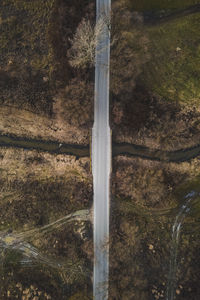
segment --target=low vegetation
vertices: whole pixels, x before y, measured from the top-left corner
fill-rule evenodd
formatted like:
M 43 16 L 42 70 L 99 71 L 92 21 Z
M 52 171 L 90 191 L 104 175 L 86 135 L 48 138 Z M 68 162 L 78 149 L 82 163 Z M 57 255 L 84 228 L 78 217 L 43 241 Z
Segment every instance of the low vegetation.
M 0 293 L 2 299 L 67 299 L 92 299 L 92 281 L 93 251 L 91 222 L 76 220 L 47 232 L 39 231 L 45 226 L 78 210 L 91 209 L 93 200 L 92 181 L 89 158 L 80 158 L 59 154 L 51 154 L 30 150 L 1 148 L 0 153 L 1 188 L 0 201 L 0 243 L 1 253 L 0 278 L 1 282 Z M 167 1 L 156 0 L 148 1 L 117 0 L 112 2 L 112 37 L 115 41 L 111 48 L 111 81 L 110 85 L 111 111 L 111 123 L 114 141 L 141 144 L 155 149 L 172 150 L 195 145 L 199 136 L 200 122 L 199 101 L 200 97 L 199 80 L 199 13 L 195 12 L 176 17 L 178 12 L 199 4 L 197 0 Z M 94 24 L 95 13 L 94 0 L 52 0 L 46 1 L 2 0 L 0 16 L 0 99 L 1 111 L 0 131 L 6 134 L 77 144 L 89 144 L 89 131 L 93 125 L 94 72 L 92 64 L 87 60 L 82 69 L 73 61 L 77 53 L 72 51 L 73 38 L 83 24 Z M 139 158 L 119 157 L 113 158 L 111 203 L 110 258 L 110 299 L 124 299 L 158 300 L 165 298 L 170 255 L 171 232 L 175 217 L 188 192 L 199 189 L 200 166 L 198 157 L 190 161 L 178 164 L 151 161 Z M 198 285 L 199 277 L 198 249 L 199 245 L 199 198 L 194 201 L 181 229 L 177 274 L 176 300 L 196 299 L 200 293 Z M 23 237 L 21 244 L 12 240 L 21 233 Z M 26 234 L 36 229 L 37 233 L 31 237 Z M 40 260 L 32 259 L 39 253 Z M 94 59 L 94 48 L 90 58 Z M 55 261 L 60 263 L 55 269 Z
M 32 295 L 28 299 L 33 299 L 34 292 L 30 286 L 34 286 L 37 292 L 41 291 L 42 299 L 53 299 L 59 296 L 60 299 L 67 299 L 78 290 L 85 289 L 90 293 L 90 279 L 92 275 L 92 231 L 90 219 L 85 221 L 77 218 L 68 222 L 64 217 L 79 210 L 92 207 L 92 178 L 89 169 L 89 158 L 84 158 L 77 160 L 72 156 L 44 154 L 29 150 L 15 149 L 1 149 L 1 183 L 0 206 L 1 215 L 0 232 L 1 259 L 2 263 L 0 270 L 1 286 L 1 296 L 11 298 L 16 296 L 21 297 L 26 297 L 26 293 Z M 56 220 L 60 220 L 60 225 L 54 224 Z M 48 230 L 42 230 L 49 224 Z M 6 234 L 7 238 L 2 237 Z M 10 297 L 7 296 L 8 290 Z M 50 298 L 46 298 L 48 294 Z
M 9 1 L 1 1 L 1 9 L 0 18 L 1 22 L 0 35 L 0 91 L 1 95 L 0 100 L 0 105 L 9 105 L 29 110 L 38 114 L 60 119 L 59 104 L 56 103 L 57 95 L 61 96 L 62 89 L 74 90 L 74 78 L 77 85 L 81 85 L 92 86 L 91 71 L 86 70 L 77 72 L 69 63 L 68 51 L 71 46 L 70 40 L 73 36 L 77 27 L 83 16 L 91 20 L 94 18 L 94 4 L 90 0 L 80 1 L 67 1 L 62 0 L 36 1 L 32 2 L 7 0 Z M 67 118 L 72 120 L 76 127 L 82 126 L 76 116 L 73 117 L 74 109 L 72 112 L 69 105 L 68 110 L 70 116 Z M 82 103 L 82 99 L 78 98 L 76 92 L 72 92 L 74 102 L 78 102 L 78 111 Z M 85 106 L 90 111 L 92 117 L 91 105 L 92 101 L 92 95 Z M 69 99 L 65 96 L 62 101 L 66 103 Z M 87 128 L 90 126 L 86 119 L 85 123 Z
M 199 133 L 199 102 L 200 96 L 199 83 L 199 48 L 198 27 L 200 15 L 198 10 L 178 17 L 170 11 L 174 9 L 178 11 L 185 8 L 186 3 L 177 1 L 164 1 L 161 12 L 161 1 L 129 1 L 114 1 L 113 6 L 113 31 L 118 33 L 118 39 L 111 51 L 111 124 L 113 131 L 113 137 L 115 141 L 146 145 L 155 148 L 160 148 L 172 150 L 195 144 Z M 162 19 L 162 14 L 172 14 L 170 19 Z M 160 14 L 160 21 L 153 23 L 156 18 L 154 12 Z M 197 2 L 191 0 L 191 5 Z
M 110 258 L 110 299 L 117 299 L 117 297 L 129 300 L 133 297 L 136 299 L 161 299 L 166 298 L 169 271 L 170 253 L 172 242 L 172 230 L 175 219 L 186 200 L 185 196 L 194 191 L 199 194 L 199 181 L 200 167 L 198 158 L 188 163 L 175 164 L 173 163 L 150 162 L 143 159 L 119 157 L 114 159 L 113 164 L 112 187 L 111 217 Z M 194 299 L 200 292 L 198 288 L 198 274 L 199 264 L 196 255 L 199 242 L 199 215 L 200 211 L 199 202 L 199 195 L 192 200 L 190 208 L 189 209 L 181 226 L 180 235 L 180 240 L 178 244 L 177 269 L 175 284 L 175 289 L 176 299 Z

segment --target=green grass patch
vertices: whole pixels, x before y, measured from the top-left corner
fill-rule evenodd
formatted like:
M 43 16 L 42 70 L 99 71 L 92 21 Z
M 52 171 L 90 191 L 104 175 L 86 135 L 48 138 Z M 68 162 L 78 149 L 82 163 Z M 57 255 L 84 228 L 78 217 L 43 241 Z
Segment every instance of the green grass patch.
M 149 41 L 148 48 L 149 46 L 150 59 L 145 65 L 140 79 L 147 88 L 165 100 L 174 101 L 184 104 L 198 104 L 200 99 L 200 87 L 199 83 L 200 79 L 200 38 L 199 34 L 200 14 L 196 14 L 182 18 L 157 26 L 146 27 L 145 31 L 148 35 Z

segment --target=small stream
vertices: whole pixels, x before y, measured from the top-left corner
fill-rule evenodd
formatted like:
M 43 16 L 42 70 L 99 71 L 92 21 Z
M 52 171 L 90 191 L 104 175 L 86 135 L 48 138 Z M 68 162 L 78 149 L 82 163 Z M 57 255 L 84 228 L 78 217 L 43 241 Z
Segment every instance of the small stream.
M 20 148 L 30 150 L 36 150 L 41 151 L 58 154 L 75 155 L 77 158 L 82 157 L 89 156 L 89 146 L 87 145 L 83 145 L 71 144 L 63 143 L 56 141 L 49 141 L 34 139 L 30 139 L 23 137 L 14 136 L 8 135 L 0 135 L 0 147 L 9 147 Z
M 125 143 L 113 143 L 112 151 L 113 155 L 114 156 L 119 155 L 123 155 L 143 158 L 146 159 L 165 162 L 173 162 L 178 163 L 191 160 L 199 155 L 200 155 L 200 146 L 199 144 L 192 147 L 170 151 L 161 150 L 157 149 L 153 149 L 145 146 Z
M 193 147 L 183 149 L 179 149 L 174 151 L 166 151 L 157 149 L 153 149 L 145 146 L 125 143 L 112 143 L 112 156 L 124 155 L 132 157 L 138 157 L 140 158 L 158 161 L 179 163 L 181 162 L 188 161 L 200 155 L 200 144 L 198 144 Z M 0 147 L 16 148 L 20 148 L 30 150 L 35 150 L 58 154 L 72 155 L 77 157 L 77 159 L 81 157 L 86 157 L 90 156 L 90 149 L 89 145 L 82 145 L 62 143 L 57 141 L 49 141 L 33 139 L 27 139 L 29 138 L 8 135 L 4 135 L 0 134 Z

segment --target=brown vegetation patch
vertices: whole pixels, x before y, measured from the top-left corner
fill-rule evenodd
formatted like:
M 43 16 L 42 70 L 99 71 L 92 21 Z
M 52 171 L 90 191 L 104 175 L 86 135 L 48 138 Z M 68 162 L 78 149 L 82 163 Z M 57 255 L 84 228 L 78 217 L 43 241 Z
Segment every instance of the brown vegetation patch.
M 119 101 L 117 97 L 113 99 L 112 114 L 112 119 L 113 137 L 116 142 L 126 142 L 148 146 L 152 148 L 158 148 L 168 150 L 174 150 L 188 146 L 195 146 L 199 138 L 200 120 L 200 113 L 194 108 L 182 108 L 172 103 L 165 103 L 138 86 L 129 97 L 124 96 L 123 101 Z
M 1 163 L 1 187 L 0 204 L 1 220 L 0 227 L 2 236 L 4 230 L 12 235 L 19 233 L 23 243 L 31 245 L 40 255 L 38 259 L 34 259 L 34 255 L 29 257 L 34 260 L 23 264 L 19 263 L 24 258 L 23 253 L 28 256 L 29 248 L 19 251 L 9 248 L 5 251 L 2 257 L 4 267 L 0 270 L 1 288 L 1 294 L 6 299 L 8 290 L 11 298 L 17 296 L 22 299 L 27 296 L 30 300 L 39 295 L 43 299 L 53 299 L 58 296 L 61 300 L 67 299 L 79 289 L 91 290 L 92 258 L 93 252 L 91 226 L 89 222 L 74 221 L 68 222 L 63 222 L 61 226 L 53 226 L 48 230 L 39 230 L 45 226 L 52 223 L 78 210 L 91 208 L 92 202 L 92 179 L 89 170 L 89 158 L 76 160 L 75 157 L 63 155 L 54 155 L 32 151 L 13 149 L 2 149 L 0 157 Z M 52 267 L 51 263 L 55 266 L 60 263 L 58 267 Z M 40 260 L 41 255 L 44 260 Z
M 58 95 L 56 96 L 55 101 L 54 110 L 58 118 L 61 122 L 61 124 L 65 122 L 72 126 L 84 128 L 92 127 L 93 123 L 93 94 L 94 86 L 92 82 L 80 79 L 79 77 L 75 79 L 71 80 L 70 84 L 60 91 Z
M 48 118 L 48 122 L 52 124 L 52 117 L 54 122 L 53 126 L 50 126 L 49 131 L 54 130 L 59 138 L 59 134 L 63 127 L 68 134 L 64 134 L 70 137 L 70 132 L 73 139 L 79 141 L 81 136 L 89 136 L 88 128 L 90 127 L 93 113 L 92 106 L 92 99 L 93 101 L 91 70 L 78 71 L 70 67 L 68 62 L 67 51 L 71 46 L 69 39 L 72 37 L 83 16 L 88 17 L 92 22 L 94 19 L 94 5 L 90 0 L 78 1 L 51 0 L 49 1 L 36 1 L 29 3 L 26 1 L 19 1 L 15 3 L 11 0 L 1 2 L 2 33 L 0 40 L 1 44 L 0 49 L 1 58 L 0 63 L 0 90 L 1 94 L 0 105 L 15 107 L 20 110 L 23 108 L 22 114 L 27 115 L 26 110 Z M 11 114 L 8 119 L 17 119 L 21 128 L 21 133 L 27 130 L 29 135 L 32 132 L 26 129 L 26 124 L 21 120 Z M 4 131 L 9 131 L 11 126 L 15 132 L 17 130 L 10 120 L 11 125 L 6 124 L 3 116 L 2 121 L 2 126 Z M 63 106 L 61 110 L 65 111 L 64 115 L 59 113 L 57 107 Z M 58 94 L 62 104 L 55 103 Z M 34 127 L 35 119 L 32 115 L 32 126 Z M 82 111 L 81 116 L 77 116 L 77 111 Z M 82 94 L 75 92 L 81 88 Z M 63 94 L 63 88 L 66 88 L 67 92 Z M 84 125 L 87 130 L 79 128 Z M 89 93 L 90 97 L 85 98 Z
M 2 157 L 1 160 L 1 178 L 2 182 L 1 189 L 1 199 L 0 203 L 1 207 L 1 227 L 9 226 L 11 228 L 24 226 L 29 228 L 35 226 L 44 225 L 56 219 L 80 209 L 89 208 L 92 202 L 92 179 L 89 170 L 89 161 L 87 158 L 78 160 L 71 156 L 59 155 L 52 155 L 45 153 L 39 153 L 36 151 L 31 151 L 12 149 L 1 150 Z
M 173 197 L 173 190 L 182 184 L 184 180 L 187 181 L 191 176 L 195 176 L 196 168 L 199 168 L 199 164 L 197 160 L 194 164 L 198 163 L 193 172 L 189 162 L 178 165 L 171 163 L 164 163 L 135 158 L 119 157 L 113 160 L 112 189 L 112 194 L 121 199 L 131 199 L 131 202 L 135 205 L 143 206 L 151 208 L 168 208 L 171 204 L 171 197 Z

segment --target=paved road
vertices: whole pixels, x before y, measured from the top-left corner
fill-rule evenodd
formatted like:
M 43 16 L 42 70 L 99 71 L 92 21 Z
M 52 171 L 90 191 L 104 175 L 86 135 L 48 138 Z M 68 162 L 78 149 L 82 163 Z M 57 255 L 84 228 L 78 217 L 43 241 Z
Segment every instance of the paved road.
M 108 26 L 105 25 L 105 29 L 100 38 L 96 53 L 95 78 L 95 93 L 94 116 L 94 124 L 92 132 L 92 165 L 94 194 L 94 255 L 95 259 L 94 266 L 93 290 L 94 300 L 101 300 L 108 299 L 109 254 L 109 249 L 108 244 L 109 240 L 109 217 L 110 195 L 110 180 L 111 158 L 111 139 L 109 123 L 109 71 L 110 49 L 110 42 Z M 111 5 L 110 0 L 96 0 L 97 14 L 97 21 L 102 14 L 108 16 L 109 14 Z

